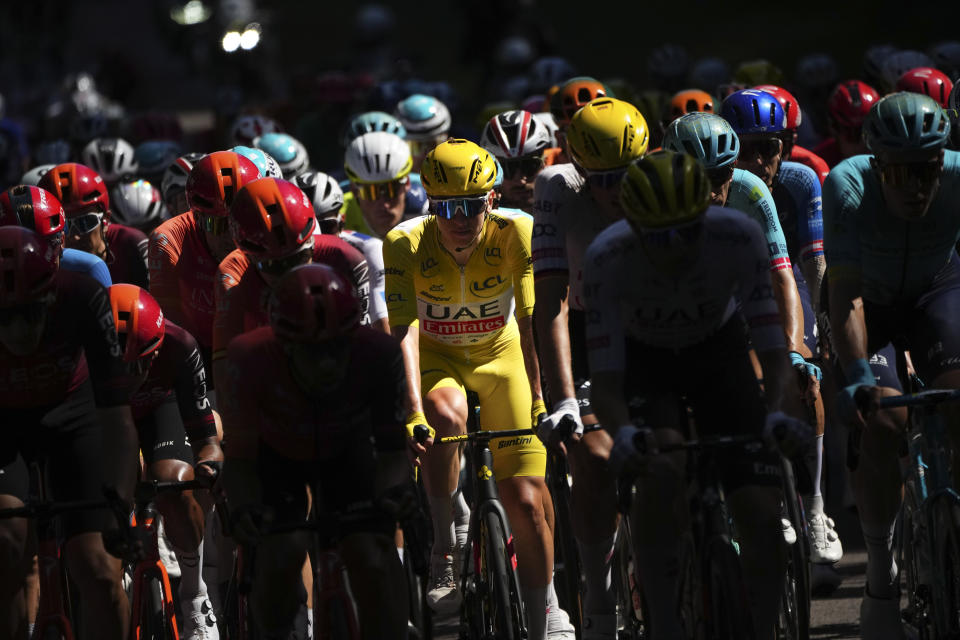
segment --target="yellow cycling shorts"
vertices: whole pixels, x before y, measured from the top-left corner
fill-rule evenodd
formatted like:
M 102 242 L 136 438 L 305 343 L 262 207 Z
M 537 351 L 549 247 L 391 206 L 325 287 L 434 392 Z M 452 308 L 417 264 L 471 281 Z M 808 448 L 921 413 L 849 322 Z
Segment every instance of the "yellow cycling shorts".
M 469 361 L 444 350 L 434 350 L 420 342 L 421 393 L 424 398 L 432 390 L 445 387 L 457 388 L 465 395 L 468 388 L 479 395 L 480 415 L 479 420 L 481 428 L 487 430 L 507 430 L 529 428 L 531 424 L 531 407 L 532 399 L 519 339 L 496 340 L 490 345 L 489 356 L 480 358 L 472 354 Z M 545 476 L 546 450 L 537 436 L 533 434 L 517 438 L 508 438 L 490 441 L 494 462 L 494 473 L 497 480 L 518 476 Z

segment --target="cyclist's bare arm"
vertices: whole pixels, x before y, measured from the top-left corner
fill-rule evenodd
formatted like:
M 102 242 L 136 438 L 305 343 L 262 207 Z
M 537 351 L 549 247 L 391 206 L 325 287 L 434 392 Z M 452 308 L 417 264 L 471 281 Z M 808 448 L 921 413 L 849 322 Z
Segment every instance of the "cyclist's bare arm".
M 809 259 L 805 260 L 801 263 L 801 271 L 807 283 L 813 309 L 816 314 L 820 309 L 820 298 L 823 281 L 826 269 L 826 263 L 824 255 L 817 255 Z
M 423 408 L 420 390 L 421 379 L 420 374 L 419 343 L 419 330 L 417 326 L 404 325 L 391 327 L 391 332 L 394 337 L 399 340 L 403 357 L 404 368 L 406 376 L 406 397 L 408 413 L 422 412 Z
M 774 297 L 781 316 L 788 350 L 799 351 L 803 344 L 803 313 L 801 301 L 792 269 L 780 269 L 771 273 Z
M 526 316 L 517 320 L 520 336 L 521 350 L 523 355 L 524 363 L 531 389 L 532 401 L 542 400 L 542 395 L 539 364 L 536 348 L 533 335 L 533 316 Z
M 569 339 L 568 320 L 569 307 L 568 302 L 568 285 L 567 278 L 558 276 L 544 276 L 537 280 L 535 286 L 537 303 L 534 314 L 536 330 L 539 337 L 539 354 L 544 366 L 544 376 L 553 402 L 566 398 L 576 398 L 571 363 L 571 351 Z
M 847 366 L 855 360 L 867 358 L 867 336 L 860 279 L 831 277 L 829 283 L 830 319 L 833 330 L 833 340 L 842 367 Z
M 802 404 L 799 388 L 796 382 L 796 373 L 792 366 L 786 349 L 780 348 L 775 348 L 756 352 L 763 372 L 764 390 L 769 411 L 782 411 L 798 419 L 805 420 L 809 416 Z

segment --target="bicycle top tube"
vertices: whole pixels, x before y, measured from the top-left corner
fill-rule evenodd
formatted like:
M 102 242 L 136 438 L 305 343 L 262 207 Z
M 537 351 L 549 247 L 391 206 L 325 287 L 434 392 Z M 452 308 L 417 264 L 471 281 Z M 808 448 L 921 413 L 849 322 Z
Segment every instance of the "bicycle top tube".
M 953 402 L 960 401 L 960 390 L 952 389 L 932 389 L 906 395 L 885 397 L 879 400 L 879 406 L 884 409 L 888 408 L 918 406 L 931 406 L 946 402 Z
M 482 430 L 454 436 L 446 436 L 435 439 L 435 444 L 452 444 L 471 441 L 487 441 L 495 439 L 533 435 L 535 431 L 531 428 L 520 429 L 497 431 Z

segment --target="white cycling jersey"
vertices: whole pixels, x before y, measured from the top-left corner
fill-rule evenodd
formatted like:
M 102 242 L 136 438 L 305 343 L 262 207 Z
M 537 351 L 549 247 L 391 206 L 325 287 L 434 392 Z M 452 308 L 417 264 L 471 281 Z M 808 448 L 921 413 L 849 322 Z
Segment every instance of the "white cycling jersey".
M 371 323 L 388 317 L 385 294 L 385 280 L 381 240 L 365 234 L 350 230 L 345 230 L 340 233 L 340 238 L 355 248 L 363 254 L 369 267 L 369 315 Z
M 685 272 L 675 276 L 662 273 L 651 263 L 636 234 L 626 221 L 615 223 L 600 234 L 589 247 L 584 261 L 584 288 L 586 307 L 586 329 L 590 371 L 623 371 L 625 366 L 625 337 L 630 337 L 648 346 L 677 349 L 697 344 L 720 328 L 741 308 L 749 328 L 753 346 L 760 351 L 784 345 L 783 329 L 771 286 L 769 255 L 760 225 L 739 211 L 711 206 L 704 215 L 703 237 L 699 254 Z

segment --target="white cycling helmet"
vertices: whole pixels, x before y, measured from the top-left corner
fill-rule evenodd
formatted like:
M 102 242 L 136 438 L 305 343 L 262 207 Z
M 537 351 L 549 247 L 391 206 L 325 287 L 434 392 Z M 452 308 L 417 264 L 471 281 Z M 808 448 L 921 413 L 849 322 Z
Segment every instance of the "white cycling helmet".
M 253 146 L 253 140 L 267 133 L 276 133 L 281 132 L 281 127 L 273 120 L 264 116 L 256 115 L 245 115 L 237 118 L 234 122 L 231 128 L 231 138 L 234 145 Z
M 534 119 L 536 120 L 546 128 L 550 137 L 550 147 L 555 148 L 560 146 L 557 136 L 559 129 L 553 114 L 549 112 L 533 112 L 532 114 Z
M 451 126 L 451 118 L 449 110 L 444 103 L 432 96 L 421 94 L 414 94 L 396 104 L 395 115 L 406 130 L 408 140 L 429 140 L 447 133 Z
M 389 182 L 406 177 L 412 169 L 412 158 L 409 146 L 403 139 L 394 134 L 383 132 L 371 132 L 358 137 L 349 144 L 346 150 L 344 163 L 347 176 L 351 182 L 362 184 L 371 184 Z
M 81 152 L 81 163 L 96 171 L 109 186 L 123 179 L 129 179 L 136 175 L 138 167 L 134 149 L 130 143 L 121 138 L 95 138 L 88 143 Z
M 113 221 L 148 232 L 152 230 L 165 216 L 166 210 L 159 190 L 151 183 L 142 179 L 129 182 L 122 182 L 112 189 L 110 198 L 112 217 Z
M 164 172 L 160 187 L 162 198 L 167 207 L 171 207 L 173 202 L 179 195 L 184 193 L 187 179 L 195 163 L 202 159 L 206 154 L 195 152 L 191 152 L 180 157 L 168 166 Z
M 534 117 L 532 113 L 522 110 L 510 110 L 493 116 L 484 127 L 480 140 L 483 147 L 497 158 L 517 158 L 537 154 L 551 146 L 551 137 L 546 127 Z
M 317 171 L 307 171 L 295 177 L 294 183 L 310 198 L 315 214 L 318 218 L 332 211 L 339 211 L 343 204 L 343 191 L 335 179 L 325 173 Z
M 55 164 L 42 164 L 33 167 L 24 173 L 20 181 L 21 184 L 33 186 L 38 186 L 41 178 L 51 169 L 55 167 Z
M 284 179 L 289 181 L 309 168 L 309 156 L 304 146 L 300 141 L 285 133 L 268 133 L 254 139 L 253 143 L 255 147 L 263 151 L 278 163 Z

